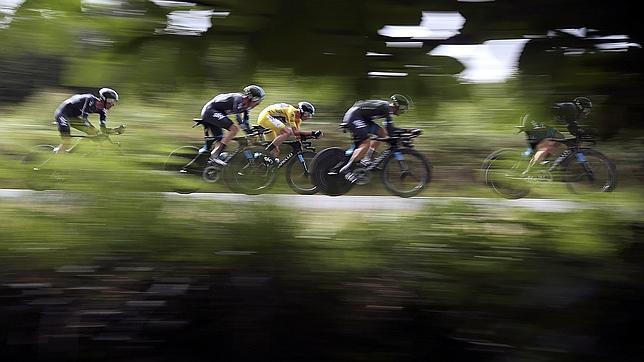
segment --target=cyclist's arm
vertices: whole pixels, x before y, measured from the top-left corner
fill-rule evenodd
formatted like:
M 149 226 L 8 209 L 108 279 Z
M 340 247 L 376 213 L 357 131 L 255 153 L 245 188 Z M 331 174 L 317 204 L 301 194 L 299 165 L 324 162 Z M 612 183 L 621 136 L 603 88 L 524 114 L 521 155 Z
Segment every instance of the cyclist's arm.
M 389 135 L 393 134 L 395 129 L 394 122 L 393 124 L 393 119 L 390 114 L 386 114 L 388 115 L 385 117 L 383 124 L 384 122 L 385 129 Z
M 107 113 L 105 109 L 99 111 L 100 123 L 101 128 L 105 128 L 107 123 Z
M 308 137 L 319 138 L 323 136 L 323 132 L 319 130 L 309 131 L 302 131 L 298 129 L 298 130 L 293 129 L 294 133 L 297 138 L 299 138 L 302 136 Z
M 241 114 L 236 114 L 237 121 L 241 127 L 244 131 L 248 132 L 250 131 L 249 120 L 249 113 L 248 111 L 244 111 L 242 116 L 239 115 Z
M 88 110 L 89 104 L 89 98 L 86 98 L 84 102 L 83 106 L 81 109 L 81 116 L 82 120 L 86 123 L 88 123 L 88 118 L 89 114 Z

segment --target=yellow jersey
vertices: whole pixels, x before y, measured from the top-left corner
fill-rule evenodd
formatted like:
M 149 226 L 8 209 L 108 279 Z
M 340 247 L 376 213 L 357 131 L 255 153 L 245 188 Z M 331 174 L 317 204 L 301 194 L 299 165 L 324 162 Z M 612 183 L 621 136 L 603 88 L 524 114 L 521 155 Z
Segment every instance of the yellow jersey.
M 263 109 L 260 113 L 258 117 L 258 124 L 264 127 L 263 123 L 264 124 L 268 124 L 268 116 L 270 116 L 278 119 L 290 127 L 298 130 L 302 121 L 300 117 L 298 117 L 298 108 L 288 104 L 284 103 L 278 103 L 269 106 Z

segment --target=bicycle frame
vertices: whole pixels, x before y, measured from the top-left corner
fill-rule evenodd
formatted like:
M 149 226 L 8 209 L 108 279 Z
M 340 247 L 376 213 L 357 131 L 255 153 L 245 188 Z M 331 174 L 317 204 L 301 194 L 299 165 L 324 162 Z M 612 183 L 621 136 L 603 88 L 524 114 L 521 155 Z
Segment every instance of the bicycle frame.
M 299 141 L 284 142 L 293 148 L 278 164 L 276 168 L 279 169 L 286 165 L 292 157 L 297 156 L 300 162 L 304 163 L 304 160 L 301 155 L 304 149 L 309 150 L 314 152 L 315 150 L 310 141 L 298 140 Z
M 399 149 L 412 149 L 415 147 L 410 139 L 417 137 L 420 133 L 411 132 L 408 136 L 405 131 L 400 134 L 391 137 L 379 138 L 375 138 L 375 140 L 389 143 L 389 148 L 385 150 L 374 160 L 371 163 L 366 169 L 368 171 L 380 170 L 385 159 L 386 159 L 393 153 L 398 161 L 404 161 L 403 155 L 399 153 Z
M 591 144 L 595 144 L 595 140 L 583 140 L 581 137 L 577 136 L 574 139 L 556 140 L 553 141 L 563 144 L 566 147 L 557 157 L 550 165 L 547 169 L 548 173 L 557 171 L 564 161 L 566 161 L 571 155 L 575 155 L 577 162 L 581 163 L 584 167 L 584 169 L 592 175 L 592 170 L 588 167 L 581 143 L 583 142 L 587 142 Z
M 597 142 L 585 132 L 581 131 L 573 134 L 574 138 L 560 139 L 550 139 L 565 146 L 563 151 L 554 158 L 539 165 L 529 166 L 533 155 L 533 146 L 522 153 L 522 157 L 509 164 L 503 165 L 504 160 L 510 161 L 518 155 L 511 149 L 503 149 L 495 151 L 487 157 L 483 164 L 484 175 L 486 184 L 501 195 L 507 198 L 520 198 L 526 196 L 530 191 L 530 184 L 535 184 L 549 182 L 564 182 L 572 192 L 579 193 L 588 190 L 607 192 L 613 191 L 617 183 L 617 174 L 614 164 L 604 155 L 591 147 Z M 520 128 L 519 132 L 529 132 L 524 118 L 524 125 L 515 127 Z M 507 182 L 503 180 L 517 180 L 520 183 Z
M 234 137 L 232 140 L 238 143 L 238 147 L 227 154 L 229 155 L 223 161 L 228 162 L 233 157 L 246 149 L 251 145 L 261 145 L 265 142 L 262 136 L 268 132 L 267 130 L 258 126 L 254 126 L 252 132 L 248 134 L 241 136 Z M 206 142 L 211 140 L 216 142 L 221 140 L 223 136 L 210 137 L 212 136 L 205 136 L 204 141 Z M 247 155 L 247 158 L 252 158 L 252 155 Z M 206 151 L 210 153 L 210 150 Z

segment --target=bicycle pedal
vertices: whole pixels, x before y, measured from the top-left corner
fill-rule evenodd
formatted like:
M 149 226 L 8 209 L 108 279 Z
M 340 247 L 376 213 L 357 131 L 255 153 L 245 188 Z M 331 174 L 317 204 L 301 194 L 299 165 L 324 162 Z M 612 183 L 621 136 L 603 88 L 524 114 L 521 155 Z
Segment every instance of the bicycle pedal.
M 354 174 L 351 172 L 349 172 L 345 174 L 345 180 L 346 180 L 352 184 L 357 182 L 358 181 L 358 177 Z
M 212 166 L 216 165 L 223 166 L 227 166 L 228 164 L 224 161 L 218 158 L 209 158 L 208 162 L 208 165 L 212 165 Z

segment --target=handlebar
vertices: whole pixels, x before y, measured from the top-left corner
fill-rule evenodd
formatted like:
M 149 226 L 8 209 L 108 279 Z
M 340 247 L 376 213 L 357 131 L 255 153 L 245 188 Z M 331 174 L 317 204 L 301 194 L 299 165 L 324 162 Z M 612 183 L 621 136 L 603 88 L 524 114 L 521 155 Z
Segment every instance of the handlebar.
M 305 139 L 307 138 L 303 137 L 299 140 L 292 140 L 284 141 L 283 144 L 289 145 L 295 147 L 294 145 L 299 144 L 300 144 L 302 148 L 311 149 L 309 150 L 314 150 L 313 146 L 311 141 L 305 141 Z
M 411 129 L 398 128 L 394 130 L 393 135 L 386 137 L 374 137 L 373 139 L 380 141 L 386 142 L 400 139 L 405 140 L 409 140 L 417 137 L 422 134 L 422 130 L 417 128 Z

